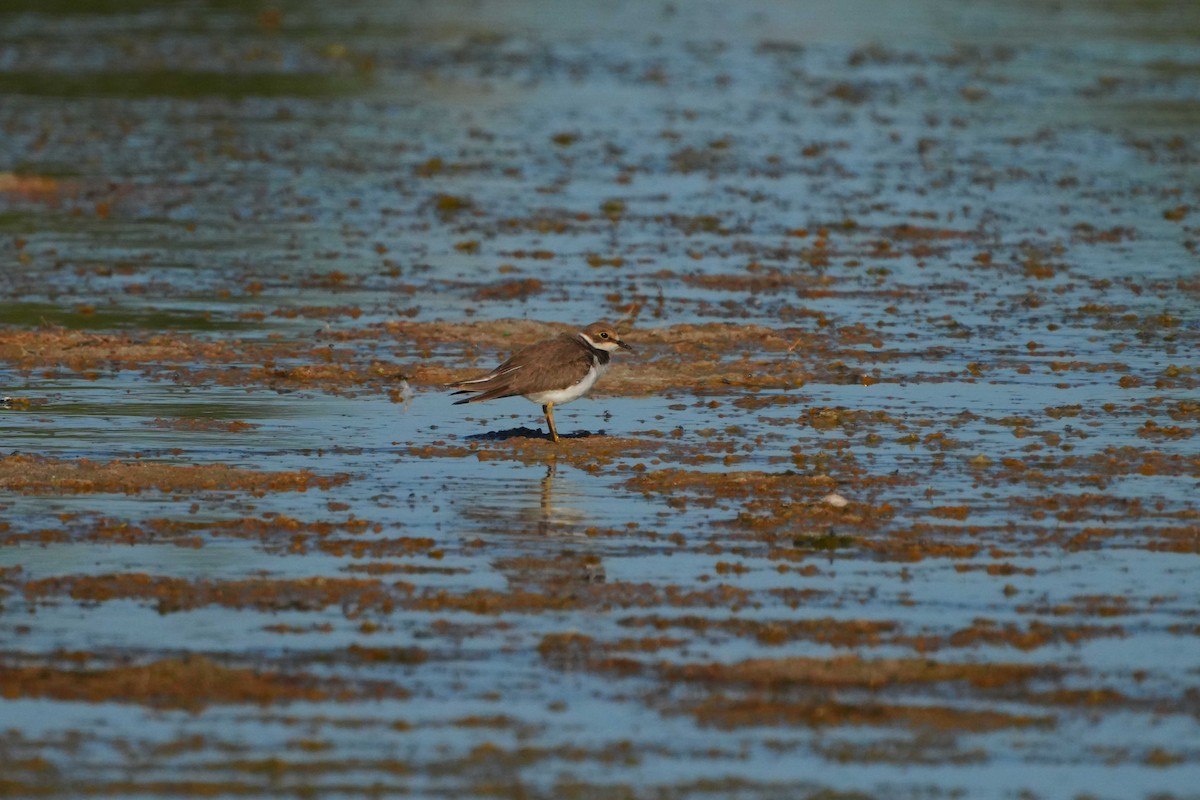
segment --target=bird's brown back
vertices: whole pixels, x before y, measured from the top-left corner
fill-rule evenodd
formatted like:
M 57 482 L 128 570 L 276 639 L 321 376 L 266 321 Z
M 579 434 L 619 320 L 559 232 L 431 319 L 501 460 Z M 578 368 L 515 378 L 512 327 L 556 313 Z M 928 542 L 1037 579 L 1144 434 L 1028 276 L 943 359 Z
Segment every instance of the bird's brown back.
M 606 351 L 593 349 L 576 334 L 562 334 L 557 337 L 530 345 L 519 351 L 493 370 L 489 379 L 451 384 L 479 394 L 460 402 L 471 402 L 531 394 L 565 388 L 581 381 L 592 367 L 594 354 L 602 363 L 607 363 L 610 356 Z

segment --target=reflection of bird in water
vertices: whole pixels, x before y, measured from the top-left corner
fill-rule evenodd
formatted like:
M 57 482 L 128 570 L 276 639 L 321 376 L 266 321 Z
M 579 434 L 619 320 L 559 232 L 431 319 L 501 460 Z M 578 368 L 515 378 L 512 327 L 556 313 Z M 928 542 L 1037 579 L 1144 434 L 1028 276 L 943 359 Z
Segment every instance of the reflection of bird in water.
M 554 422 L 553 408 L 585 395 L 609 366 L 613 352 L 633 349 L 620 339 L 611 325 L 603 322 L 595 322 L 575 334 L 565 334 L 527 346 L 484 376 L 448 384 L 448 388 L 458 389 L 460 393 L 477 393 L 455 403 L 458 404 L 521 396 L 541 405 L 548 425 L 550 438 L 556 443 L 560 441 Z
M 570 518 L 570 528 L 586 517 L 581 509 L 554 505 L 554 487 L 557 469 L 557 459 L 552 459 L 547 465 L 547 471 L 541 482 L 541 493 L 539 533 L 548 534 L 554 532 L 555 525 L 562 525 L 561 520 Z M 584 556 L 575 577 L 591 583 L 603 583 L 606 579 L 603 563 L 598 556 Z M 564 514 L 564 510 L 570 513 Z
M 522 483 L 528 487 L 532 482 L 506 483 L 502 492 L 476 492 L 476 503 L 464 510 L 464 516 L 487 523 L 489 528 L 499 533 L 554 537 L 556 541 L 588 541 L 581 531 L 589 519 L 587 510 L 580 506 L 588 497 L 577 490 L 574 482 L 558 474 L 556 459 L 547 463 L 545 473 L 538 482 L 535 499 L 532 492 L 515 491 Z M 496 565 L 513 581 L 519 574 L 521 584 L 569 581 L 605 582 L 604 566 L 596 556 L 568 551 L 555 553 L 539 548 L 537 554 L 504 559 Z
M 557 460 L 551 460 L 547 465 L 547 471 L 541 481 L 539 525 L 539 533 L 548 533 L 554 517 L 553 493 L 555 476 L 557 471 Z
M 546 472 L 536 484 L 530 479 L 503 480 L 492 489 L 487 482 L 480 482 L 473 493 L 472 503 L 464 509 L 464 516 L 487 524 L 504 533 L 541 535 L 573 533 L 587 518 L 587 513 L 579 504 L 587 498 L 574 489 L 575 483 L 569 480 L 563 486 L 557 472 L 557 462 L 553 459 L 546 464 Z

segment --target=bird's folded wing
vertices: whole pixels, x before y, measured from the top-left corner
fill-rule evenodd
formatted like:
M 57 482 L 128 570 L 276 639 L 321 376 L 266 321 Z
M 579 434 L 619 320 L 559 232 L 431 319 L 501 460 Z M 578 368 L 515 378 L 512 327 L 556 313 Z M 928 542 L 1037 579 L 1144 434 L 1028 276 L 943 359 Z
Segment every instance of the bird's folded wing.
M 470 401 L 536 393 L 566 388 L 582 381 L 592 367 L 592 356 L 586 347 L 572 336 L 565 335 L 555 339 L 535 344 L 521 350 L 490 373 L 479 378 L 456 382 L 447 386 L 468 392 L 481 392 Z

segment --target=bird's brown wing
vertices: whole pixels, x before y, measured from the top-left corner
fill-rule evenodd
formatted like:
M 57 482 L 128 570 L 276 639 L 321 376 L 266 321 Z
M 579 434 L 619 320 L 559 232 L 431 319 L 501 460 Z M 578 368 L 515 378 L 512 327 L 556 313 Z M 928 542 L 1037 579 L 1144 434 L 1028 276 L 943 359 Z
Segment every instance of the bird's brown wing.
M 487 375 L 480 378 L 451 383 L 448 387 L 460 389 L 460 393 L 478 392 L 474 396 L 458 401 L 457 404 L 517 396 L 564 388 L 581 381 L 592 367 L 592 356 L 588 347 L 574 335 L 564 334 L 558 337 L 528 346 L 515 354 Z

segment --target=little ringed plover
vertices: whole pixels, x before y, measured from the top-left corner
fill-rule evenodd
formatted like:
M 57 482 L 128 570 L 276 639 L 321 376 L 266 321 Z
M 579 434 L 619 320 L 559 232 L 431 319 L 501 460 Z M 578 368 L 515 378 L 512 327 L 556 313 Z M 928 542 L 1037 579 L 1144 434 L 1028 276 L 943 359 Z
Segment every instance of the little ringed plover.
M 570 402 L 586 394 L 609 366 L 612 354 L 622 349 L 632 351 L 631 347 L 620 339 L 612 326 L 605 322 L 596 322 L 573 334 L 567 333 L 526 346 L 483 377 L 449 383 L 446 388 L 459 389 L 455 394 L 475 394 L 454 404 L 459 404 L 519 396 L 542 405 L 551 438 L 556 444 L 559 440 L 553 417 L 553 407 Z

